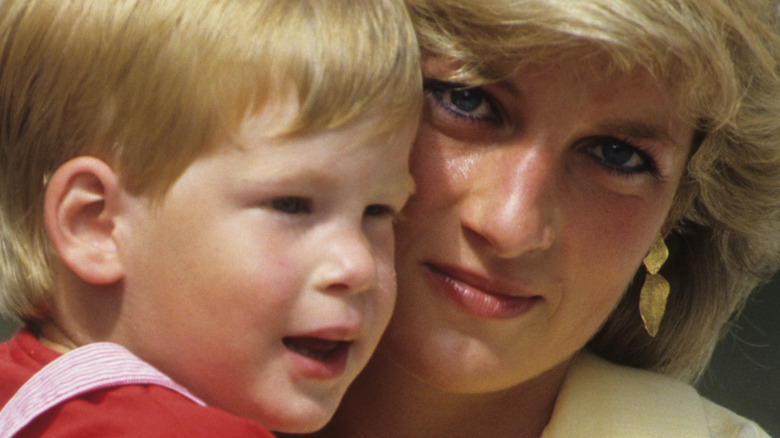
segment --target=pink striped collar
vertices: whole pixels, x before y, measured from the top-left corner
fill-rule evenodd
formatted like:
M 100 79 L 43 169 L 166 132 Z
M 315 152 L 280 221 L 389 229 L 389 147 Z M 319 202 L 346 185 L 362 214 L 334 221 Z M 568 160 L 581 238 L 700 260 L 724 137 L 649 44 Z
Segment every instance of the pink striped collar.
M 165 387 L 179 393 L 200 405 L 205 406 L 203 402 L 167 376 L 120 345 L 111 343 L 93 343 L 68 352 L 45 366 L 21 387 L 0 412 L 0 438 L 11 437 L 44 412 L 67 400 L 95 390 L 124 385 L 156 385 Z

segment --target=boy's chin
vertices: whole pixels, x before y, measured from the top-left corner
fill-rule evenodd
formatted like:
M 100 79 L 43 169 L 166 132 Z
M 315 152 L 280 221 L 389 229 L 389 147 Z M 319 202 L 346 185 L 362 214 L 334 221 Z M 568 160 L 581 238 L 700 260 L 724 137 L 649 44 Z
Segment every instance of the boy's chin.
M 330 397 L 326 400 L 306 400 L 291 406 L 287 403 L 286 410 L 284 407 L 285 403 L 279 403 L 279 415 L 272 418 L 267 417 L 255 420 L 276 433 L 299 434 L 313 433 L 323 428 L 330 420 L 333 416 L 343 395 L 341 390 L 337 397 Z

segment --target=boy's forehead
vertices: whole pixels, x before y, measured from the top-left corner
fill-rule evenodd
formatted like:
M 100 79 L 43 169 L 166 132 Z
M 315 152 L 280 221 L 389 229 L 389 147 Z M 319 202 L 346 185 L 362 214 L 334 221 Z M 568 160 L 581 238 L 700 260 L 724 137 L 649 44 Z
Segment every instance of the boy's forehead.
M 295 93 L 287 93 L 268 100 L 259 111 L 245 115 L 239 126 L 239 131 L 234 138 L 239 145 L 247 146 L 271 141 L 280 145 L 284 145 L 284 140 L 306 138 L 328 137 L 342 135 L 349 136 L 351 140 L 362 142 L 367 144 L 403 141 L 400 137 L 410 132 L 414 133 L 419 123 L 419 115 L 413 112 L 408 113 L 408 117 L 388 117 L 392 110 L 384 106 L 378 106 L 368 113 L 356 114 L 353 118 L 342 125 L 331 128 L 321 128 L 314 130 L 293 130 L 299 120 L 301 108 Z M 354 129 L 358 125 L 362 129 Z

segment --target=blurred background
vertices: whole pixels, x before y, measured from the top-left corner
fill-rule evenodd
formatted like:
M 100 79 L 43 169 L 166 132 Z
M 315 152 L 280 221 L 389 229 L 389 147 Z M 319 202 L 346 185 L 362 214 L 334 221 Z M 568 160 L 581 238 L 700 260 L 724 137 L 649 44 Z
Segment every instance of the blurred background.
M 727 337 L 721 342 L 715 353 L 711 366 L 697 385 L 700 393 L 719 404 L 755 421 L 765 429 L 771 436 L 780 438 L 780 273 L 772 281 L 754 293 L 742 314 Z M 7 319 L 0 319 L 0 341 L 11 337 L 17 326 Z
M 720 342 L 710 367 L 697 385 L 699 392 L 715 402 L 757 422 L 771 437 L 780 437 L 780 273 L 772 281 L 754 293 L 742 314 L 724 340 Z

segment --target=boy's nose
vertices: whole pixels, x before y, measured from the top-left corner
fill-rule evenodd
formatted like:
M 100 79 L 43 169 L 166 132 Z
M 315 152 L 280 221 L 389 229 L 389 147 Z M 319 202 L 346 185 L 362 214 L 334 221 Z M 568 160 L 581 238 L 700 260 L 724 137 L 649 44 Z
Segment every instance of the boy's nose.
M 318 290 L 328 293 L 343 293 L 354 294 L 363 292 L 375 286 L 377 270 L 376 261 L 367 238 L 361 230 L 342 232 L 330 242 L 326 243 L 323 260 L 318 269 L 316 284 Z

